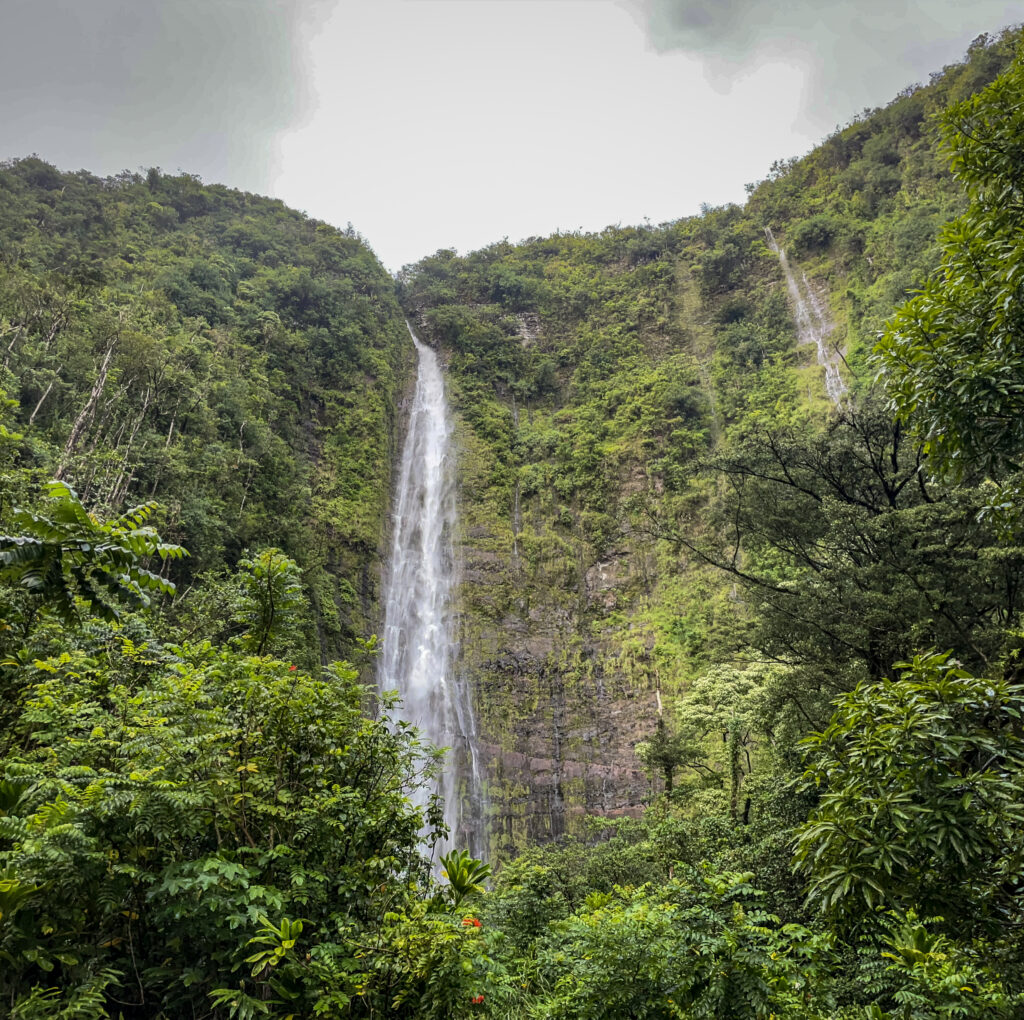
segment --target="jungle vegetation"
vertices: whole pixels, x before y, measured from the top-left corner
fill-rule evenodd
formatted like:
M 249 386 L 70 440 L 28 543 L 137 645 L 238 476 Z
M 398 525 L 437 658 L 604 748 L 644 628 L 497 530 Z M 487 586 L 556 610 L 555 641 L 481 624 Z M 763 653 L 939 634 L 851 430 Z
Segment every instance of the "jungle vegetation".
M 103 180 L 25 157 L 0 167 L 0 1016 L 21 1020 L 415 1017 L 922 1020 L 1024 1017 L 1024 726 L 1020 435 L 1024 69 L 1019 30 L 973 43 L 964 60 L 841 129 L 807 156 L 775 165 L 746 202 L 673 223 L 500 243 L 466 256 L 442 250 L 390 279 L 360 236 L 309 220 L 279 203 L 155 170 Z M 410 796 L 443 762 L 371 682 L 379 569 L 400 405 L 412 358 L 402 314 L 443 354 L 465 455 L 464 516 L 515 547 L 514 574 L 480 611 L 551 604 L 631 662 L 637 684 L 658 680 L 666 706 L 635 750 L 651 773 L 651 801 L 642 818 L 594 818 L 549 844 L 509 847 L 486 863 L 458 850 L 436 861 L 440 805 L 417 809 Z M 767 226 L 828 303 L 850 393 L 833 406 L 809 351 L 798 347 L 777 255 L 765 244 Z M 608 602 L 587 599 L 589 567 L 643 555 Z

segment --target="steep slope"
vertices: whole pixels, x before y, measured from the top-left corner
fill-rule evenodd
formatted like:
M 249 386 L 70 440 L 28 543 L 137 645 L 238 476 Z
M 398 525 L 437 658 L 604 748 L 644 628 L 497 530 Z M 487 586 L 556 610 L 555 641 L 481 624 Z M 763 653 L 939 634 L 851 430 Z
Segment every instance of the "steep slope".
M 422 336 L 443 354 L 458 420 L 461 482 L 460 678 L 474 686 L 489 772 L 493 850 L 502 853 L 576 829 L 586 814 L 637 814 L 653 789 L 632 748 L 652 735 L 659 715 L 704 669 L 741 654 L 746 611 L 731 583 L 686 553 L 669 532 L 684 526 L 690 541 L 703 534 L 716 483 L 698 469 L 702 460 L 730 449 L 737 436 L 767 425 L 817 429 L 845 387 L 858 392 L 870 382 L 865 357 L 893 305 L 934 265 L 934 232 L 962 203 L 929 127 L 929 116 L 988 82 L 1010 60 L 1018 34 L 974 43 L 965 60 L 836 133 L 806 157 L 776 165 L 742 208 L 709 209 L 700 217 L 652 228 L 624 228 L 499 244 L 462 258 L 443 250 L 402 273 L 403 303 Z M 793 288 L 815 307 L 820 351 L 799 346 Z M 795 285 L 788 289 L 778 249 L 786 250 Z
M 388 275 L 359 236 L 318 223 L 271 200 L 151 170 L 146 177 L 126 173 L 112 180 L 61 172 L 33 157 L 0 167 L 0 385 L 17 404 L 6 410 L 7 427 L 23 434 L 16 460 L 42 480 L 56 474 L 73 484 L 87 504 L 105 512 L 152 498 L 166 506 L 161 529 L 192 552 L 176 580 L 231 567 L 248 547 L 279 546 L 299 561 L 315 610 L 309 642 L 325 658 L 335 658 L 377 626 L 381 552 L 399 394 L 412 351 Z M 3 506 L 31 498 L 32 492 L 10 490 L 20 475 L 6 478 Z

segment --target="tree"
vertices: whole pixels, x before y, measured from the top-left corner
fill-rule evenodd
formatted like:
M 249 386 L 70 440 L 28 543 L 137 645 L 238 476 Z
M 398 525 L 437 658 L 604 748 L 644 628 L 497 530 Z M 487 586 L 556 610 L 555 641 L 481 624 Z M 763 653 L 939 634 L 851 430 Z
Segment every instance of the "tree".
M 942 118 L 943 144 L 950 154 L 953 173 L 967 191 L 968 210 L 941 231 L 942 264 L 917 295 L 910 299 L 887 325 L 875 352 L 889 394 L 902 421 L 912 424 L 923 439 L 931 467 L 957 478 L 976 468 L 994 475 L 1021 467 L 1024 450 L 1024 122 L 1024 56 L 1019 56 L 1012 66 L 980 93 L 952 106 Z
M 753 613 L 743 640 L 767 658 L 799 667 L 815 686 L 805 710 L 813 718 L 836 694 L 866 677 L 879 679 L 921 647 L 951 647 L 963 662 L 982 671 L 994 666 L 1003 650 L 1005 628 L 1014 624 L 1024 572 L 1024 549 L 1002 545 L 994 529 L 976 518 L 989 496 L 976 489 L 942 490 L 925 482 L 920 447 L 877 399 L 870 397 L 837 413 L 824 430 L 810 432 L 795 426 L 752 430 L 712 465 L 726 488 L 716 509 L 719 538 L 691 538 L 699 531 L 687 521 L 664 530 L 680 544 L 736 578 Z
M 958 926 L 1020 924 L 1019 895 L 1024 878 L 1024 852 L 1019 835 L 1024 819 L 1022 770 L 1024 766 L 1024 691 L 1007 683 L 971 676 L 946 654 L 931 653 L 902 664 L 900 679 L 861 684 L 839 702 L 829 726 L 807 738 L 805 786 L 821 791 L 821 802 L 798 832 L 794 861 L 809 880 L 809 898 L 827 910 L 862 912 L 864 908 L 893 907 L 939 916 Z
M 100 1009 L 75 1016 L 209 1016 L 416 1015 L 414 1009 L 387 1010 L 400 986 L 414 1002 L 430 975 L 410 969 L 392 943 L 410 911 L 420 910 L 429 898 L 428 863 L 419 851 L 422 816 L 405 795 L 432 759 L 413 730 L 388 718 L 368 719 L 360 709 L 368 693 L 349 664 L 335 663 L 312 676 L 289 663 L 211 646 L 144 647 L 125 639 L 104 655 L 75 650 L 22 668 L 33 677 L 20 720 L 0 740 L 0 997 L 18 1016 L 56 1016 L 81 993 L 98 994 Z M 280 966 L 255 966 L 254 945 L 266 945 L 272 931 L 282 933 Z M 225 1011 L 211 1014 L 209 996 L 231 987 Z M 50 1008 L 30 1014 L 26 1001 L 52 994 Z M 440 927 L 462 936 L 460 919 L 448 914 Z M 270 1013 L 258 1004 L 270 997 L 289 1006 Z M 462 952 L 460 938 L 447 956 Z
M 302 611 L 306 606 L 301 584 L 301 575 L 298 564 L 278 549 L 272 548 L 263 550 L 239 562 L 238 582 L 240 587 L 240 602 L 235 613 L 235 622 L 245 627 L 246 631 L 241 640 L 244 647 L 258 655 L 264 655 L 273 645 L 295 643 L 299 636 L 298 622 Z
M 669 732 L 662 718 L 658 718 L 655 732 L 650 739 L 637 744 L 635 752 L 640 761 L 652 771 L 661 772 L 664 782 L 665 793 L 671 794 L 673 790 L 675 773 L 681 767 L 705 768 L 700 749 L 687 736 Z

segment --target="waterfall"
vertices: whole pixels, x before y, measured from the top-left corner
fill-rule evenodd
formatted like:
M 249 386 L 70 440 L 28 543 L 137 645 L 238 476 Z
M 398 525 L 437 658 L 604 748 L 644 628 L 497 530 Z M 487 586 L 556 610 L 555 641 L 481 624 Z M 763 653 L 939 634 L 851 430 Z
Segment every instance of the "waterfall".
M 454 675 L 452 595 L 456 578 L 453 544 L 456 508 L 450 419 L 444 393 L 444 381 L 435 353 L 410 331 L 419 358 L 415 392 L 403 448 L 393 507 L 391 556 L 384 587 L 384 636 L 378 676 L 380 690 L 398 690 L 402 700 L 401 717 L 413 723 L 433 745 L 451 748 L 436 790 L 443 798 L 450 838 L 438 847 L 468 849 L 478 857 L 484 850 L 485 801 L 478 760 L 475 718 L 468 686 Z M 412 798 L 422 808 L 434 790 L 420 788 Z
M 777 243 L 770 228 L 765 226 L 766 241 L 770 249 L 778 255 L 786 280 L 789 295 L 796 319 L 798 341 L 803 344 L 815 344 L 818 363 L 825 369 L 825 387 L 828 397 L 838 406 L 847 389 L 839 371 L 839 351 L 829 348 L 827 341 L 834 328 L 827 309 L 805 273 L 801 272 L 801 279 L 797 280 L 785 252 Z

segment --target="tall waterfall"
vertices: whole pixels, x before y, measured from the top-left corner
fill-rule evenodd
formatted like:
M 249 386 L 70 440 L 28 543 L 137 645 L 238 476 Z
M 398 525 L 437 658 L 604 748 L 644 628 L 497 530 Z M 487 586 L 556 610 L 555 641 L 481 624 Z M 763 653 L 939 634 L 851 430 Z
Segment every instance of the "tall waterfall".
M 815 344 L 818 363 L 825 369 L 825 387 L 828 397 L 838 406 L 847 389 L 839 371 L 839 356 L 837 350 L 828 348 L 827 340 L 834 327 L 827 310 L 805 273 L 801 272 L 801 280 L 797 279 L 784 250 L 778 245 L 770 228 L 764 227 L 768 247 L 777 254 L 786 279 L 788 291 L 796 319 L 798 342 L 805 344 Z
M 476 728 L 470 692 L 453 674 L 452 597 L 456 571 L 453 549 L 456 509 L 450 419 L 445 398 L 443 377 L 435 353 L 409 330 L 418 354 L 418 373 L 394 500 L 392 551 L 385 583 L 384 639 L 378 679 L 381 690 L 398 690 L 403 702 L 401 717 L 414 724 L 433 745 L 451 748 L 436 791 L 443 797 L 450 838 L 442 848 L 466 848 L 478 856 L 483 850 L 485 805 L 476 744 Z M 423 807 L 433 790 L 419 790 L 414 800 Z

